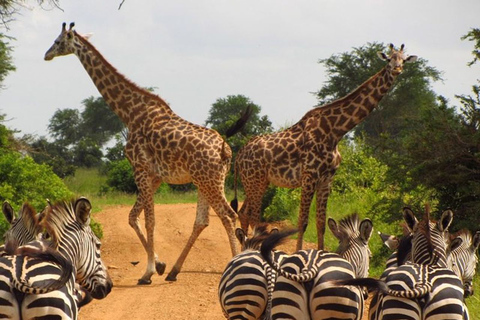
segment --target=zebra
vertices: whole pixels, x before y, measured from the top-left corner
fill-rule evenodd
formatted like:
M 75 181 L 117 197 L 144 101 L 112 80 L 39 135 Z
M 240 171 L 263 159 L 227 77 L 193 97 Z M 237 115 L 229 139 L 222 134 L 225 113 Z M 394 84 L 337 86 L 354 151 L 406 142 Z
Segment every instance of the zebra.
M 10 227 L 5 234 L 5 243 L 15 243 L 20 246 L 35 240 L 37 235 L 42 232 L 42 228 L 39 223 L 39 216 L 33 207 L 27 203 L 23 204 L 17 215 L 9 202 L 5 201 L 2 206 L 2 211 L 7 221 L 10 225 Z M 0 255 L 4 250 L 4 244 L 0 248 Z
M 261 247 L 261 254 L 267 262 L 278 274 L 273 294 L 272 311 L 272 319 L 334 319 L 362 319 L 364 303 L 364 291 L 356 287 L 331 286 L 331 281 L 337 279 L 353 279 L 358 275 L 368 274 L 370 251 L 367 246 L 373 229 L 373 225 L 370 219 L 359 220 L 358 215 L 354 214 L 341 220 L 338 226 L 334 219 L 329 219 L 328 224 L 330 229 L 340 242 L 336 253 L 319 250 L 301 250 L 291 255 L 284 254 L 280 262 L 270 255 L 270 251 L 295 231 L 287 230 L 273 235 L 264 240 Z
M 449 237 L 448 229 L 453 219 L 453 212 L 449 210 L 444 211 L 438 222 L 430 221 L 430 213 L 427 206 L 424 219 L 419 222 L 410 208 L 404 208 L 403 214 L 406 225 L 412 234 L 411 241 L 411 260 L 391 270 L 384 281 L 370 278 L 363 278 L 344 281 L 335 281 L 336 285 L 359 285 L 366 286 L 380 291 L 380 304 L 377 311 L 377 319 L 422 319 L 426 320 L 441 319 L 468 319 L 468 312 L 463 300 L 463 286 L 459 278 L 452 270 L 448 268 L 447 255 Z M 399 257 L 406 254 L 407 246 L 400 246 L 398 250 Z
M 39 213 L 28 203 L 24 203 L 18 213 L 16 213 L 11 205 L 7 200 L 2 205 L 2 211 L 10 227 L 4 234 L 5 239 L 5 243 L 8 243 L 12 246 L 23 246 L 36 240 L 42 239 L 43 235 L 42 234 L 43 228 L 40 224 L 41 219 L 43 219 L 45 212 L 43 211 Z M 89 303 L 93 299 L 89 293 L 78 284 L 75 283 L 74 293 L 76 302 L 78 308 L 82 307 Z M 5 254 L 5 245 L 0 245 L 0 255 Z M 36 246 L 44 246 L 41 242 L 36 244 Z M 44 248 L 36 248 L 41 251 L 46 249 Z M 15 249 L 9 249 L 13 252 Z
M 13 273 L 13 265 L 6 263 L 0 263 L 0 274 L 7 276 L 0 277 L 0 308 L 8 319 L 35 319 L 39 318 L 77 319 L 78 313 L 78 296 L 85 295 L 92 298 L 102 299 L 111 291 L 112 282 L 100 257 L 100 242 L 89 227 L 91 204 L 85 197 L 78 199 L 47 206 L 41 225 L 46 231 L 48 237 L 36 241 L 36 243 L 47 243 L 73 265 L 74 272 L 71 272 L 67 284 L 57 290 L 35 295 L 22 289 L 38 287 L 38 282 L 58 278 L 58 270 L 48 269 L 42 269 L 40 264 L 25 264 L 21 270 L 23 273 L 20 277 Z M 18 288 L 15 284 L 19 277 L 24 288 L 16 291 L 11 287 Z M 2 262 L 14 259 L 10 256 L 4 256 Z M 81 287 L 75 286 L 76 280 Z M 80 304 L 85 301 L 81 300 Z
M 478 262 L 478 257 L 476 256 L 476 252 L 480 244 L 480 231 L 476 232 L 473 237 L 470 231 L 466 229 L 462 229 L 451 236 L 450 253 L 448 260 L 448 265 L 462 281 L 464 288 L 464 297 L 466 298 L 473 294 L 473 280 Z
M 240 228 L 236 229 L 235 234 L 241 245 L 241 253 L 232 258 L 223 272 L 219 283 L 218 294 L 223 313 L 227 319 L 252 320 L 270 318 L 270 310 L 271 296 L 275 279 L 275 274 L 267 263 L 264 261 L 259 252 L 259 248 L 263 240 L 272 233 L 278 232 L 278 229 L 273 229 L 268 233 L 266 225 L 262 224 L 255 227 L 253 231 L 253 236 L 249 239 L 244 230 Z M 277 252 L 276 255 L 281 255 L 281 252 Z

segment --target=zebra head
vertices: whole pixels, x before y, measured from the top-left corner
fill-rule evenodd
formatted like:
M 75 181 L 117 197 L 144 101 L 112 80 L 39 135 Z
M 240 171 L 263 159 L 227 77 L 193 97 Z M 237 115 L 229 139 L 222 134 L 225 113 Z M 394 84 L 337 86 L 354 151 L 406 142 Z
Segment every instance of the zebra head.
M 80 198 L 70 202 L 63 202 L 49 206 L 46 211 L 45 216 L 42 222 L 53 242 L 57 246 L 58 250 L 71 260 L 73 265 L 76 270 L 76 280 L 94 299 L 103 299 L 111 290 L 113 284 L 106 267 L 102 261 L 100 251 L 101 243 L 90 227 L 90 219 L 91 203 L 85 198 Z
M 447 249 L 449 241 L 449 236 L 448 229 L 453 219 L 453 212 L 449 210 L 444 211 L 439 221 L 438 222 L 430 220 L 430 214 L 428 206 L 425 211 L 425 215 L 422 221 L 418 221 L 413 212 L 410 208 L 404 208 L 403 214 L 407 227 L 412 234 L 411 249 L 411 254 L 412 262 L 422 264 L 434 265 L 447 268 Z
M 477 231 L 473 237 L 470 231 L 466 229 L 462 229 L 450 237 L 452 240 L 449 247 L 450 253 L 448 256 L 448 265 L 462 281 L 464 285 L 464 296 L 467 297 L 473 294 L 473 278 L 476 272 L 476 267 L 478 263 L 478 259 L 476 252 L 480 244 L 480 231 Z
M 241 251 L 253 250 L 258 251 L 260 250 L 260 247 L 263 241 L 271 234 L 279 232 L 278 228 L 273 228 L 268 232 L 266 224 L 260 224 L 253 228 L 253 234 L 251 238 L 248 238 L 247 233 L 243 229 L 239 228 L 235 229 L 235 234 L 241 246 Z
M 339 246 L 335 252 L 351 263 L 355 272 L 355 277 L 360 278 L 367 277 L 369 269 L 369 260 L 371 256 L 371 252 L 368 246 L 369 240 L 373 231 L 373 225 L 371 220 L 367 218 L 360 222 L 359 218 L 357 214 L 353 214 L 341 220 L 338 225 L 334 219 L 329 218 L 328 225 L 333 234 L 339 241 Z
M 2 210 L 7 220 L 10 224 L 10 228 L 5 234 L 5 243 L 15 243 L 15 245 L 23 245 L 31 241 L 35 240 L 37 234 L 41 232 L 42 228 L 39 224 L 38 215 L 33 207 L 26 203 L 22 207 L 17 215 L 11 206 L 6 200 L 2 206 Z

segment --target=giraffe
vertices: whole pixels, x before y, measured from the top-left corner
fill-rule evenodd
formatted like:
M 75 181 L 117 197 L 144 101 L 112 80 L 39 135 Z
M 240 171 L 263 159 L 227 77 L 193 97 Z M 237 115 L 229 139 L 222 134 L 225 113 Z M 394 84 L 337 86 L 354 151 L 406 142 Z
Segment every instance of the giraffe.
M 337 146 L 342 137 L 368 116 L 391 87 L 398 75 L 402 72 L 404 63 L 416 61 L 416 56 L 406 56 L 403 51 L 404 45 L 397 51 L 391 43 L 389 55 L 379 51 L 378 56 L 388 62 L 384 68 L 367 80 L 356 89 L 344 97 L 322 106 L 317 107 L 309 111 L 294 125 L 282 131 L 252 138 L 238 153 L 235 162 L 235 182 L 240 176 L 245 192 L 245 200 L 238 213 L 242 228 L 246 231 L 259 223 L 262 196 L 270 183 L 278 187 L 293 188 L 301 187 L 301 199 L 298 226 L 299 230 L 296 249 L 301 250 L 303 242 L 303 235 L 308 223 L 309 210 L 314 194 L 316 195 L 316 224 L 319 249 L 323 249 L 326 217 L 326 207 L 332 180 L 342 159 Z M 231 203 L 236 204 L 236 197 Z
M 128 128 L 128 135 L 125 152 L 134 170 L 134 176 L 138 189 L 136 201 L 129 214 L 129 223 L 136 233 L 147 253 L 147 269 L 138 281 L 139 285 L 150 284 L 152 275 L 156 272 L 161 275 L 165 272 L 166 264 L 160 261 L 154 249 L 154 240 L 155 220 L 153 195 L 161 183 L 182 184 L 192 182 L 198 187 L 198 200 L 195 220 L 192 233 L 179 257 L 166 278 L 167 281 L 175 281 L 192 246 L 202 231 L 209 223 L 208 210 L 212 207 L 225 227 L 233 257 L 238 253 L 234 231 L 235 225 L 236 213 L 229 205 L 224 194 L 224 180 L 229 169 L 232 151 L 223 138 L 214 130 L 190 123 L 173 112 L 167 103 L 158 96 L 139 87 L 117 71 L 88 40 L 88 37 L 79 35 L 73 28 L 75 23 L 70 23 L 69 30 L 64 22 L 61 32 L 43 58 L 48 61 L 58 56 L 74 54 L 80 61 L 110 108 L 118 115 Z M 141 228 L 139 216 L 144 210 L 146 238 Z M 248 110 L 237 123 L 239 128 L 248 120 Z M 234 131 L 226 134 L 231 136 Z

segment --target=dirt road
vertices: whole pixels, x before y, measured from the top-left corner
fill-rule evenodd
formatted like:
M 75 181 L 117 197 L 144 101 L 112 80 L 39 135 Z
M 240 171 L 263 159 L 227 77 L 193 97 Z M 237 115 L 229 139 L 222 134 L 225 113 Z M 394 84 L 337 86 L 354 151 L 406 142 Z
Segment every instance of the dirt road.
M 179 255 L 189 236 L 193 226 L 196 204 L 176 204 L 172 205 L 156 205 L 156 251 L 162 261 L 167 262 L 167 272 L 162 276 L 152 276 L 152 284 L 148 286 L 136 286 L 137 281 L 143 274 L 146 267 L 146 254 L 135 233 L 128 223 L 129 206 L 108 207 L 101 212 L 94 214 L 94 218 L 103 225 L 102 256 L 108 268 L 114 283 L 113 291 L 104 300 L 95 300 L 81 310 L 79 319 L 84 320 L 137 320 L 156 320 L 195 319 L 224 320 L 217 296 L 218 283 L 225 266 L 231 258 L 231 254 L 225 230 L 214 212 L 210 211 L 210 224 L 202 233 L 192 249 L 176 282 L 165 282 L 165 277 Z M 295 245 L 293 240 L 281 249 L 292 252 Z M 140 261 L 135 267 L 130 263 Z

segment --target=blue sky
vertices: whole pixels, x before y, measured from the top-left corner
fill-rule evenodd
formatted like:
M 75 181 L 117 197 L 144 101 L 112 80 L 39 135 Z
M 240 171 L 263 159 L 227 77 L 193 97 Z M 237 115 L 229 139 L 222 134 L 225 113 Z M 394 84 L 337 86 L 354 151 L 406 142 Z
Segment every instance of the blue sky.
M 0 93 L 0 112 L 7 115 L 7 126 L 24 134 L 48 135 L 47 124 L 57 109 L 82 107 L 82 100 L 91 96 L 98 97 L 99 93 L 75 56 L 60 57 L 48 62 L 43 60 L 44 54 L 59 34 L 62 22 L 75 22 L 78 33 L 93 33 L 90 41 L 119 71 L 140 86 L 156 88 L 155 92 L 168 102 L 176 113 L 194 123 L 203 125 L 213 102 L 228 95 L 243 94 L 259 105 L 277 128 L 292 124 L 317 103 L 312 92 L 318 91 L 326 80 L 324 69 L 317 61 L 371 42 L 405 44 L 407 52 L 428 60 L 429 64 L 443 72 L 444 82 L 434 84 L 433 88 L 437 94 L 444 95 L 455 105 L 460 104 L 454 99 L 454 94 L 470 94 L 472 85 L 480 78 L 479 66 L 467 67 L 467 62 L 472 60 L 473 43 L 459 39 L 472 28 L 479 28 L 480 1 L 412 0 L 395 1 L 369 0 L 267 0 L 178 0 L 174 1 L 127 0 L 118 11 L 119 0 L 92 0 L 72 1 L 60 0 L 63 11 L 56 9 L 42 10 L 31 0 L 32 8 L 23 8 L 16 22 L 11 23 L 7 34 L 16 38 L 11 44 L 14 48 L 13 57 L 17 71 L 8 76 Z

